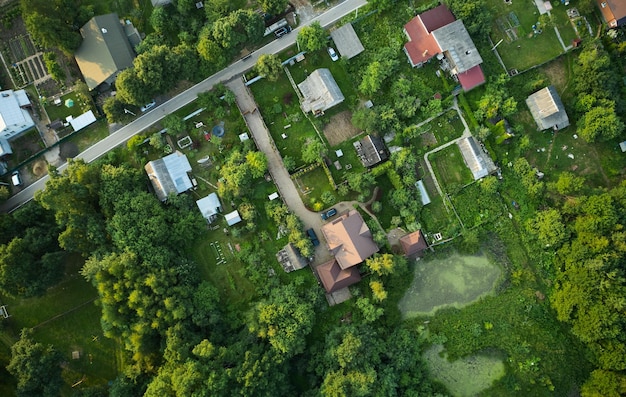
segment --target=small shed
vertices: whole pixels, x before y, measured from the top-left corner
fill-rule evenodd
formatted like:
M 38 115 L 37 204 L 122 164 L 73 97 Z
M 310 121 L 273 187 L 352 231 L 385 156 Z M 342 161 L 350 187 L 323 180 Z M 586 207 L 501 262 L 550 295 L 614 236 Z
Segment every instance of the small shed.
M 364 51 L 364 48 L 351 23 L 347 23 L 341 27 L 331 32 L 331 36 L 342 58 L 350 59 Z
M 421 256 L 424 250 L 428 248 L 428 244 L 425 239 L 424 235 L 422 234 L 421 229 L 412 233 L 406 235 L 400 238 L 400 243 L 402 247 L 403 251 L 407 257 L 412 257 Z
M 389 156 L 385 145 L 382 139 L 373 135 L 368 135 L 360 140 L 353 143 L 353 144 L 361 161 L 364 166 L 370 168 L 387 160 Z
M 549 86 L 532 94 L 526 99 L 526 103 L 538 127 L 538 130 L 544 130 L 548 129 L 559 130 L 569 126 L 570 123 L 563 104 L 554 86 Z
M 307 266 L 307 262 L 306 260 L 292 243 L 288 243 L 285 247 L 276 254 L 277 259 L 283 268 L 285 272 L 289 273 L 290 272 L 301 269 Z
M 619 145 L 622 152 L 626 152 L 626 141 L 621 141 Z
M 74 130 L 74 131 L 78 131 L 82 129 L 95 122 L 96 122 L 96 118 L 91 109 L 89 111 L 75 118 L 72 118 L 69 122 Z
M 238 211 L 236 210 L 234 211 L 229 213 L 225 215 L 225 218 L 227 222 L 228 226 L 232 226 L 238 223 L 242 220 Z
M 471 172 L 475 180 L 478 180 L 496 171 L 497 168 L 492 160 L 487 153 L 484 152 L 481 147 L 474 138 L 471 136 L 466 138 L 459 140 L 457 144 L 461 152 L 464 162 Z
M 423 182 L 423 180 L 420 180 L 415 183 L 415 185 L 419 192 L 422 203 L 423 207 L 424 206 L 431 203 L 431 199 L 430 198 Z
M 179 194 L 187 191 L 193 188 L 193 184 L 189 174 L 192 170 L 189 162 L 187 158 L 183 153 L 177 151 L 167 156 L 150 162 L 144 167 L 157 196 L 162 201 L 166 201 L 169 194 Z
M 222 207 L 217 194 L 216 193 L 212 193 L 208 195 L 208 196 L 196 201 L 196 203 L 202 215 L 207 221 L 210 224 L 216 219 L 218 214 L 222 211 Z

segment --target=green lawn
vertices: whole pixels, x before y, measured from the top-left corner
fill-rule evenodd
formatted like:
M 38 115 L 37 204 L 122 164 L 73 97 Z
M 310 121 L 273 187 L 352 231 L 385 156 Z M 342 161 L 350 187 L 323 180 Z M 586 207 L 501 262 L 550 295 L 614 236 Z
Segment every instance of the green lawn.
M 326 191 L 331 191 L 334 195 L 337 201 L 344 200 L 338 196 L 337 192 L 332 189 L 327 176 L 323 168 L 320 166 L 297 178 L 296 183 L 296 187 L 299 192 L 303 202 L 307 207 L 313 210 L 319 211 L 331 205 L 322 202 L 321 199 L 322 194 Z
M 68 116 L 77 117 L 90 110 L 89 104 L 84 103 L 80 101 L 77 94 L 72 92 L 60 97 L 61 101 L 59 105 L 52 104 L 52 99 L 48 98 L 44 106 L 51 122 L 57 120 L 65 121 Z M 66 100 L 71 100 L 75 104 L 71 107 L 67 107 L 65 104 Z
M 488 5 L 493 15 L 493 22 L 491 34 L 491 38 L 494 44 L 504 40 L 498 45 L 497 50 L 508 70 L 515 69 L 523 71 L 533 66 L 543 63 L 560 55 L 564 51 L 552 27 L 543 29 L 541 34 L 534 34 L 532 26 L 537 24 L 539 13 L 534 3 L 527 1 L 513 1 L 512 4 L 507 4 L 501 0 L 488 0 Z M 564 7 L 558 4 L 552 12 L 553 14 L 564 13 Z M 568 38 L 567 30 L 563 24 L 563 30 Z
M 94 300 L 98 292 L 77 273 L 83 262 L 81 257 L 68 257 L 65 279 L 57 285 L 49 289 L 44 296 L 29 298 L 19 298 L 3 297 L 3 302 L 6 306 L 11 317 L 5 320 L 7 324 L 0 334 L 4 360 L 9 358 L 5 355 L 11 344 L 16 341 L 22 328 L 34 328 L 34 339 L 39 342 L 53 345 L 62 355 L 68 364 L 64 367 L 63 376 L 66 382 L 64 394 L 69 395 L 71 389 L 67 383 L 72 384 L 85 376 L 84 385 L 104 384 L 116 377 L 121 365 L 118 351 L 115 341 L 105 338 L 102 334 L 100 322 L 100 309 L 95 304 Z M 77 350 L 82 354 L 79 360 L 71 360 L 71 354 Z
M 444 149 L 429 156 L 432 165 L 438 181 L 444 191 L 451 193 L 460 187 L 471 182 L 473 178 L 471 173 L 465 164 L 458 145 L 454 144 Z
M 429 133 L 433 134 L 436 140 L 434 147 L 442 145 L 462 136 L 464 130 L 464 126 L 458 114 L 455 110 L 449 110 L 440 116 L 434 119 L 429 123 L 420 128 L 423 133 Z
M 78 132 L 73 134 L 70 138 L 68 138 L 67 142 L 72 142 L 77 145 L 79 152 L 82 152 L 96 143 L 109 136 L 109 128 L 107 123 L 105 119 L 97 121 L 84 129 Z

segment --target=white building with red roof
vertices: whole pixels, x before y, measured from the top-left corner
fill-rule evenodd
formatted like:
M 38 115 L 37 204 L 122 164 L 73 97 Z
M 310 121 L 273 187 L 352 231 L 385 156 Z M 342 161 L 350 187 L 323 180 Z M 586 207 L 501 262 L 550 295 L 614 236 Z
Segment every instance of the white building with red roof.
M 464 91 L 468 91 L 484 83 L 485 79 L 481 66 L 482 59 L 462 21 L 456 19 L 449 9 L 445 5 L 441 5 L 416 16 L 404 26 L 404 31 L 409 40 L 404 46 L 404 50 L 410 63 L 414 67 L 420 67 L 434 57 L 441 61 L 444 69 L 448 70 L 453 77 L 458 80 Z

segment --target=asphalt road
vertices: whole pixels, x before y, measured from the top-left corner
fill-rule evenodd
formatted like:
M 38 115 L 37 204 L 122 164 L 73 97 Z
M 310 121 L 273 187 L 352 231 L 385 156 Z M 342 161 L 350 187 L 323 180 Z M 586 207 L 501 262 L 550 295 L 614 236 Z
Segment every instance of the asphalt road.
M 145 130 L 166 116 L 191 102 L 197 98 L 198 93 L 210 90 L 215 84 L 228 81 L 242 74 L 254 66 L 258 58 L 262 54 L 278 53 L 295 44 L 297 35 L 301 27 L 297 27 L 289 34 L 275 40 L 254 52 L 251 57 L 234 63 L 159 106 L 154 108 L 129 124 L 89 148 L 75 157 L 90 162 L 95 160 L 114 148 L 124 143 L 133 136 Z M 310 23 L 317 21 L 324 27 L 331 25 L 346 15 L 366 4 L 367 0 L 346 0 L 322 14 L 311 20 Z M 12 211 L 32 199 L 36 191 L 44 189 L 49 176 L 45 176 L 28 186 L 5 202 L 0 208 L 4 212 Z M 61 172 L 67 165 L 63 164 L 58 168 Z

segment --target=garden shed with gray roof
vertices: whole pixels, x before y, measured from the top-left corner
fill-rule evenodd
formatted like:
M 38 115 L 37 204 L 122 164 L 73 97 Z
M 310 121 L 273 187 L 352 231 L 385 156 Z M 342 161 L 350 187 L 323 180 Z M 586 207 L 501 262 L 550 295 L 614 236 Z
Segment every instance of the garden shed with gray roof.
M 526 99 L 526 103 L 537 125 L 539 130 L 544 130 L 549 129 L 560 130 L 570 125 L 569 120 L 563 104 L 554 86 L 549 86 L 531 95 Z
M 364 48 L 351 23 L 347 23 L 341 27 L 331 32 L 331 36 L 340 54 L 343 58 L 350 59 L 364 51 Z
M 190 190 L 193 186 L 189 173 L 192 169 L 186 155 L 177 151 L 163 158 L 151 161 L 144 167 L 157 196 L 162 201 L 166 201 L 170 194 L 179 194 Z

